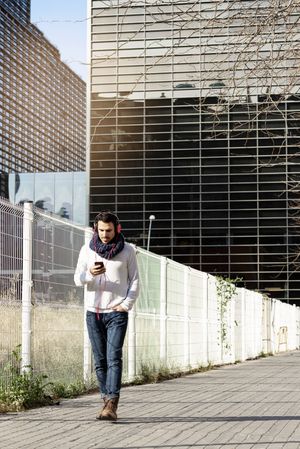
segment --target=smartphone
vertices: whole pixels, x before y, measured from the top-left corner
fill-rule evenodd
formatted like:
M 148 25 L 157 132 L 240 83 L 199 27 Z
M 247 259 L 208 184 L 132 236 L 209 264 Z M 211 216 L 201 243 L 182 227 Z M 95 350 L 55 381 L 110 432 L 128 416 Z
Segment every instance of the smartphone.
M 102 268 L 103 268 L 104 264 L 102 261 L 96 261 L 95 264 L 97 267 Z

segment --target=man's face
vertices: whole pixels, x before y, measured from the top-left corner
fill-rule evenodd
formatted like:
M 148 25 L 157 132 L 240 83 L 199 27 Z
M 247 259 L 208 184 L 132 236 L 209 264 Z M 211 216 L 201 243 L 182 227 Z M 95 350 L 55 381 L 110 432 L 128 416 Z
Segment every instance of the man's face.
M 106 244 L 110 242 L 115 236 L 115 231 L 114 224 L 111 222 L 107 223 L 100 221 L 98 223 L 98 235 L 102 243 Z

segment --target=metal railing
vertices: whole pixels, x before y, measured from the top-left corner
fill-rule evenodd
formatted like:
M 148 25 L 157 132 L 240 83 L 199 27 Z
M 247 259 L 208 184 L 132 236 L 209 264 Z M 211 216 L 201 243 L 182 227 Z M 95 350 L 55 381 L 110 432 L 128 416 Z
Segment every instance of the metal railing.
M 132 380 L 146 368 L 154 371 L 162 368 L 177 371 L 183 371 L 196 367 L 241 361 L 267 353 L 297 349 L 300 345 L 299 331 L 300 315 L 299 308 L 242 288 L 235 288 L 230 296 L 224 299 L 220 290 L 220 279 L 136 247 L 141 283 L 141 291 L 135 307 L 129 314 L 129 326 L 124 347 L 124 381 Z M 80 380 L 87 382 L 92 378 L 92 357 L 85 322 L 84 289 L 74 286 L 73 276 L 80 248 L 91 236 L 91 229 L 78 226 L 34 208 L 27 202 L 24 207 L 12 205 L 0 199 L 0 262 L 0 369 L 10 362 L 12 352 L 18 344 L 22 344 L 22 367 L 25 371 L 30 364 L 35 371 L 47 374 L 50 380 L 70 383 Z

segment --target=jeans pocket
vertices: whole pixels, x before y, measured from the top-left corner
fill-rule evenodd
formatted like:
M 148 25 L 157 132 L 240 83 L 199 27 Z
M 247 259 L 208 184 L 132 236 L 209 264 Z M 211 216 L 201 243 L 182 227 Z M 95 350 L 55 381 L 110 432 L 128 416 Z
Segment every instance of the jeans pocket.
M 123 324 L 125 325 L 128 321 L 128 312 L 124 311 L 125 312 L 114 311 L 113 314 L 112 318 L 114 323 L 119 324 Z
M 96 314 L 94 312 L 88 311 L 86 313 L 86 323 L 91 324 L 93 324 L 95 320 L 95 316 Z

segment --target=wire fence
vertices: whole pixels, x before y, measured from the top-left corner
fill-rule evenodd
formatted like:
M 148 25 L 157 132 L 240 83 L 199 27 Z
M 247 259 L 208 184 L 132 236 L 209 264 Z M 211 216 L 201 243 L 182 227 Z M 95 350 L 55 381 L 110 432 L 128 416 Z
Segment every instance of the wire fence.
M 22 289 L 22 252 L 23 208 L 19 207 L 12 207 L 6 202 L 0 202 L 0 271 L 1 269 L 0 281 L 0 366 L 4 367 L 8 364 L 13 364 L 14 360 L 13 356 L 13 352 L 21 341 L 22 335 L 21 317 L 22 311 L 21 305 Z
M 300 346 L 299 326 L 300 312 L 299 308 L 242 288 L 228 288 L 229 284 L 217 278 L 136 247 L 141 283 L 141 291 L 135 307 L 129 314 L 129 325 L 124 348 L 124 381 L 131 381 L 145 370 L 155 371 L 166 369 L 173 371 L 183 371 L 194 368 L 246 360 L 263 354 L 296 349 Z M 18 345 L 22 345 L 22 366 L 31 365 L 34 371 L 46 374 L 50 380 L 69 384 L 79 381 L 90 381 L 93 377 L 92 357 L 85 324 L 84 289 L 74 285 L 73 276 L 80 248 L 91 237 L 91 229 L 78 226 L 34 208 L 11 205 L 6 200 L 0 199 L 0 371 L 3 375 L 5 366 L 12 361 L 12 354 Z

